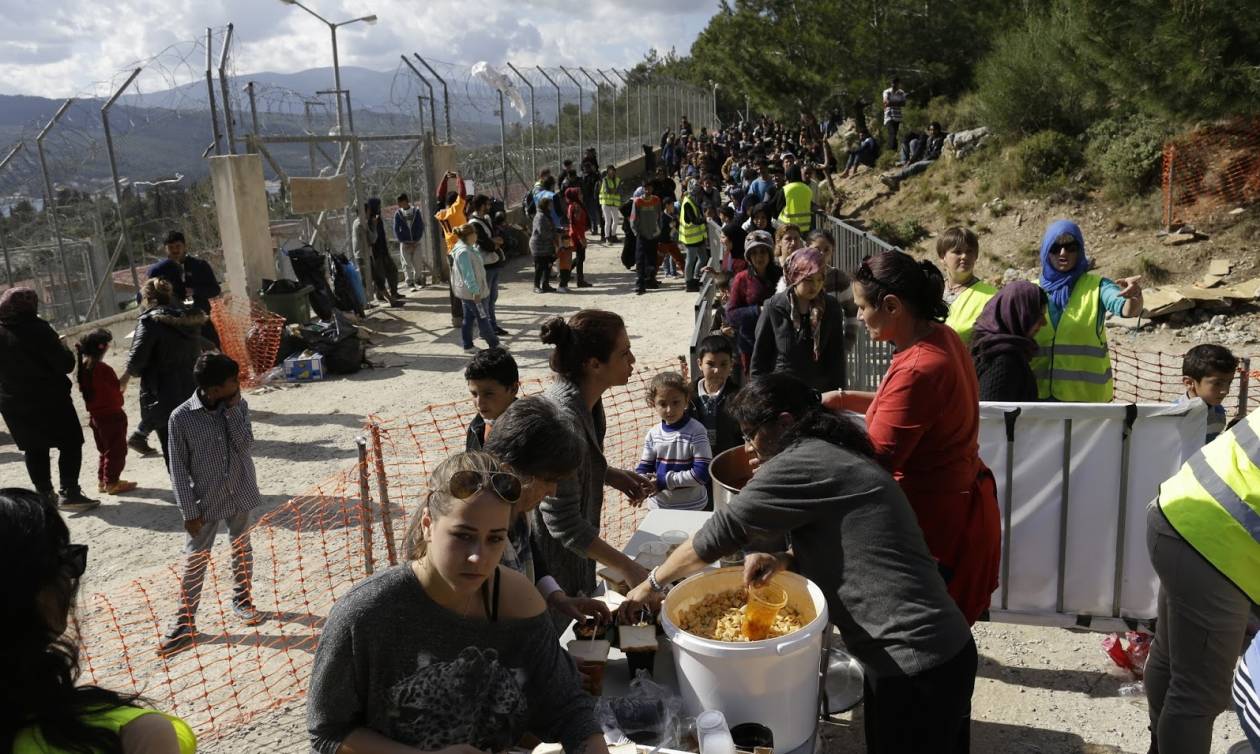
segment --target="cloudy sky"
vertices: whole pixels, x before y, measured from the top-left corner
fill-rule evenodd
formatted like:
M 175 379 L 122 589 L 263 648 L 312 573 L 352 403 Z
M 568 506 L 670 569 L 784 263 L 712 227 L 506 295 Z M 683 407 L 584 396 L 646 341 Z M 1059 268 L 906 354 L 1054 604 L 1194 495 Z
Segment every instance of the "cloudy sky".
M 629 65 L 639 61 L 649 48 L 685 52 L 717 7 L 717 0 L 488 0 L 475 3 L 449 0 L 305 0 L 305 4 L 333 22 L 375 13 L 381 21 L 373 26 L 358 24 L 339 31 L 340 63 L 386 71 L 397 68 L 399 53 L 415 51 L 435 59 L 468 65 L 484 59 L 498 66 L 505 58 L 519 64 Z M 286 72 L 329 66 L 331 58 L 326 27 L 300 10 L 276 0 L 108 0 L 99 3 L 82 0 L 0 0 L 0 93 L 57 97 L 103 93 L 117 73 L 174 45 L 204 36 L 205 28 L 236 24 L 235 69 L 242 73 L 267 71 Z M 184 81 L 197 76 L 205 61 L 193 60 L 172 75 Z

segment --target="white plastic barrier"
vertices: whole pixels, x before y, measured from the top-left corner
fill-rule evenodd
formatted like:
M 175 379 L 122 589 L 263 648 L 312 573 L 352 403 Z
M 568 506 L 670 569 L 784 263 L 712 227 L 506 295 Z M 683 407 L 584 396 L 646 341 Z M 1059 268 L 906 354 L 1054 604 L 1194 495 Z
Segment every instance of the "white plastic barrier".
M 1085 404 L 1048 403 L 1020 404 L 981 403 L 980 454 L 996 477 L 1003 524 L 1003 559 L 999 589 L 994 594 L 990 613 L 993 620 L 1044 625 L 1078 625 L 1101 629 L 1155 618 L 1157 582 L 1145 545 L 1145 509 L 1163 483 L 1203 444 L 1207 409 L 1200 400 L 1183 405 Z

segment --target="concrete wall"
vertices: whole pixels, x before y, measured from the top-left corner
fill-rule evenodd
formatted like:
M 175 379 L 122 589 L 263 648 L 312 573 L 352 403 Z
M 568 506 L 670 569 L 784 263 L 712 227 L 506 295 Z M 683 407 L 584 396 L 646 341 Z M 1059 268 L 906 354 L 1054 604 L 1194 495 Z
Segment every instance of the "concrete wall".
M 225 262 L 224 291 L 239 297 L 258 297 L 262 278 L 275 278 L 275 262 L 273 241 L 269 226 L 268 206 L 261 157 L 256 154 L 218 156 L 209 158 L 217 215 Z

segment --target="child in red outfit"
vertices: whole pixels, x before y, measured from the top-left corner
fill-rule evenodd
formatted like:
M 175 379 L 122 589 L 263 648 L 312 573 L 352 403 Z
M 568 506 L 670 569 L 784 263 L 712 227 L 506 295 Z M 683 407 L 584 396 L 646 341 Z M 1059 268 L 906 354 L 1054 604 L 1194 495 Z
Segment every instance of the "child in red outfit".
M 575 273 L 577 288 L 592 287 L 584 278 L 584 264 L 586 253 L 586 236 L 589 226 L 589 216 L 582 202 L 581 191 L 574 186 L 564 190 L 567 207 L 568 239 L 571 245 L 571 260 L 568 265 L 560 264 L 560 291 L 568 292 L 569 269 L 572 268 Z
M 116 372 L 102 360 L 112 341 L 111 333 L 102 329 L 97 329 L 83 336 L 76 345 L 78 356 L 77 380 L 90 417 L 90 425 L 100 457 L 98 468 L 99 491 L 115 495 L 135 489 L 138 484 L 121 479 L 127 452 L 127 417 L 123 409 L 123 395 Z

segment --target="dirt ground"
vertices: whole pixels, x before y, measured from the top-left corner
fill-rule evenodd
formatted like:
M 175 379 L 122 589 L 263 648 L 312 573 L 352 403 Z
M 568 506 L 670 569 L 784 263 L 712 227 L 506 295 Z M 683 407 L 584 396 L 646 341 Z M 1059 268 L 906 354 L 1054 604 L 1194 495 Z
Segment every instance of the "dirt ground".
M 376 311 L 365 323 L 379 334 L 368 355 L 383 366 L 348 377 L 305 385 L 263 389 L 248 396 L 256 438 L 255 462 L 266 508 L 274 507 L 354 460 L 354 439 L 367 414 L 398 415 L 465 396 L 461 371 L 467 359 L 450 324 L 446 295 L 440 289 L 411 294 L 403 309 Z M 1066 754 L 1076 752 L 1145 752 L 1148 744 L 1144 698 L 1119 694 L 1128 679 L 1113 670 L 1099 647 L 1102 635 L 1004 624 L 980 624 L 975 631 L 982 658 L 974 700 L 973 751 Z M 692 322 L 694 295 L 685 293 L 679 280 L 669 280 L 662 290 L 640 298 L 633 295 L 631 278 L 618 263 L 619 249 L 592 245 L 588 267 L 596 287 L 571 294 L 533 295 L 524 259 L 510 263 L 498 308 L 501 324 L 513 334 L 506 341 L 522 368 L 522 377 L 544 376 L 548 350 L 537 341 L 538 325 L 551 315 L 570 313 L 580 307 L 604 307 L 621 313 L 627 320 L 635 352 L 641 362 L 654 363 L 685 353 Z M 103 593 L 174 563 L 184 535 L 161 459 L 132 456 L 125 476 L 140 483 L 140 489 L 123 497 L 107 499 L 97 510 L 69 517 L 73 537 L 92 546 L 85 590 Z M 303 705 L 299 702 L 257 719 L 201 749 L 210 752 L 306 752 Z M 823 750 L 831 754 L 861 751 L 860 723 L 848 715 L 823 729 Z M 6 436 L 0 436 L 0 486 L 29 484 L 18 452 Z M 1223 752 L 1242 737 L 1232 712 L 1217 719 L 1214 752 Z M 92 489 L 95 452 L 89 440 L 81 479 L 86 489 Z M 120 342 L 108 360 L 117 368 L 124 362 L 126 342 Z M 133 386 L 126 405 L 133 422 L 139 415 Z

